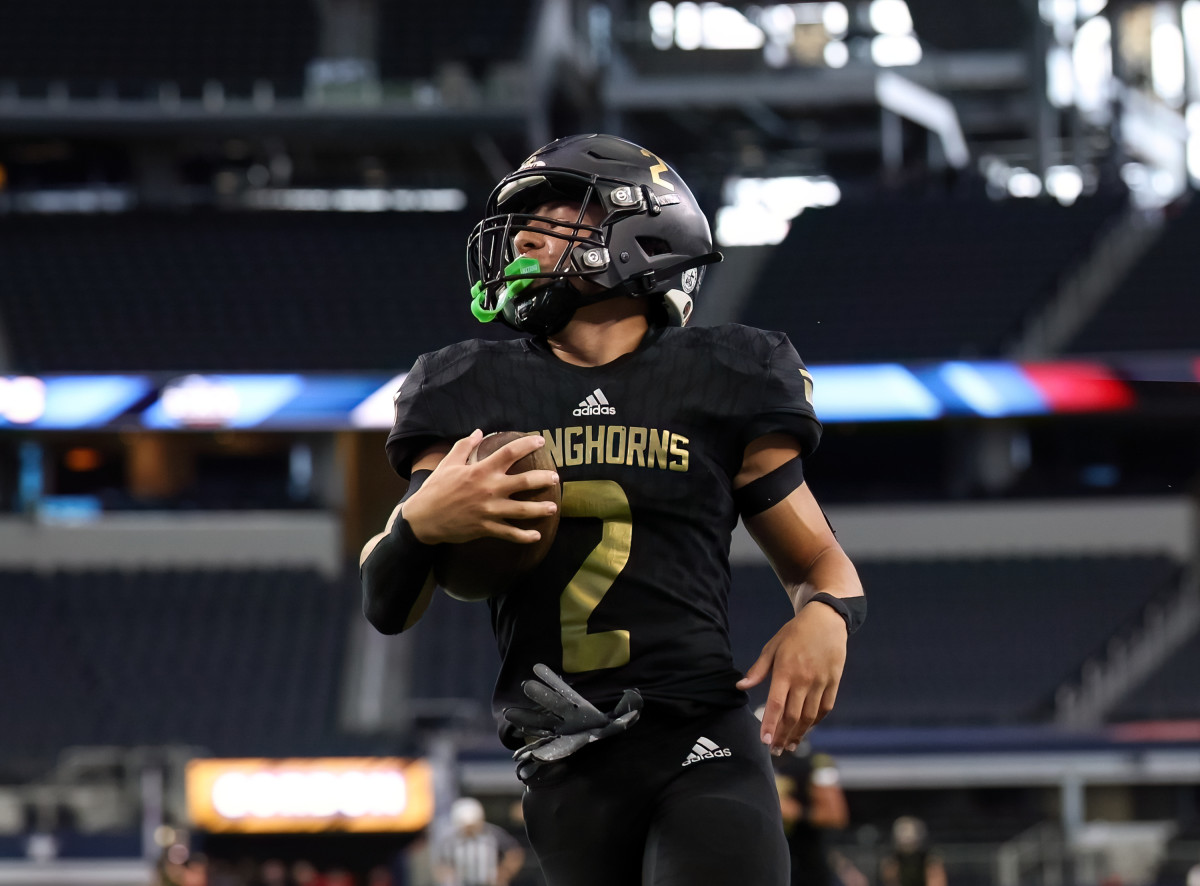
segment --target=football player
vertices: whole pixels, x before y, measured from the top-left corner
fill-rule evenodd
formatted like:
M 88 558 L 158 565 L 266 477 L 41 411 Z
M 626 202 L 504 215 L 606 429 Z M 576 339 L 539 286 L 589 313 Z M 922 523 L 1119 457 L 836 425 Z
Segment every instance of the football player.
M 535 570 L 489 600 L 501 660 L 494 701 L 502 741 L 516 752 L 529 839 L 551 886 L 610 886 L 615 883 L 785 885 L 789 859 L 769 755 L 793 749 L 834 704 L 850 635 L 866 616 L 862 586 L 804 480 L 803 460 L 817 445 L 821 428 L 812 407 L 812 380 L 786 335 L 739 326 L 685 327 L 707 265 L 719 260 L 706 219 L 684 181 L 658 155 L 610 135 L 577 135 L 545 145 L 499 183 L 467 244 L 473 313 L 528 334 L 517 341 L 466 341 L 420 357 L 402 384 L 386 449 L 393 468 L 411 484 L 385 529 L 364 547 L 361 563 L 366 618 L 383 633 L 411 627 L 430 600 L 433 546 L 490 536 L 527 544 L 539 536 L 508 521 L 547 514 L 553 503 L 513 500 L 513 493 L 561 481 L 561 520 L 549 555 Z M 771 561 L 796 609 L 745 674 L 734 668 L 727 627 L 730 538 L 739 516 Z M 473 465 L 466 458 L 486 430 L 537 431 Z M 542 445 L 548 447 L 559 470 L 505 474 L 512 463 Z M 761 725 L 749 708 L 746 690 L 770 679 Z
M 774 758 L 776 781 L 784 828 L 791 856 L 791 883 L 795 886 L 833 886 L 840 878 L 835 877 L 825 839 L 827 831 L 845 829 L 849 821 L 849 811 L 836 764 L 831 756 L 815 751 L 806 738 L 794 752 Z

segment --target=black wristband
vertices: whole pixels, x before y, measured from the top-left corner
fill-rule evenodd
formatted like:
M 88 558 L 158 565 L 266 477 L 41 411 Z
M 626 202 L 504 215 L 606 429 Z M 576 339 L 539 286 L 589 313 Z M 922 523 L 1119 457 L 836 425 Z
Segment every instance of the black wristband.
M 867 613 L 867 601 L 864 595 L 843 598 L 824 592 L 819 592 L 812 595 L 807 603 L 818 601 L 831 607 L 842 617 L 846 624 L 848 634 L 854 634 L 865 621 Z

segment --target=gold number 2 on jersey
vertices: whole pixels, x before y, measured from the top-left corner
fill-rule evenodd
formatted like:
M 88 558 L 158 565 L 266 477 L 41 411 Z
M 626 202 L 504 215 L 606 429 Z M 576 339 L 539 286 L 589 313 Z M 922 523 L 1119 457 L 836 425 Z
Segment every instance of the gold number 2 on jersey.
M 584 480 L 563 482 L 561 517 L 593 517 L 602 520 L 602 536 L 565 588 L 560 597 L 560 619 L 564 672 L 574 673 L 620 666 L 630 662 L 630 637 L 628 629 L 588 633 L 588 620 L 629 560 L 632 537 L 632 514 L 627 496 L 619 484 L 610 480 Z

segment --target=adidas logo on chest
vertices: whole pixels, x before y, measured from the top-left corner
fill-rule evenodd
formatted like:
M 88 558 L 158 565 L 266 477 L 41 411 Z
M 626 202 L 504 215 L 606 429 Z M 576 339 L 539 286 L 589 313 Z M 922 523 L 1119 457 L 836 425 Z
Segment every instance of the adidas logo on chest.
M 581 401 L 577 407 L 573 410 L 572 415 L 577 416 L 603 415 L 608 416 L 615 415 L 616 411 L 600 388 L 596 388 L 593 392 Z
M 701 761 L 732 756 L 730 749 L 721 747 L 706 737 L 701 736 L 696 741 L 691 750 L 681 765 L 685 767 Z

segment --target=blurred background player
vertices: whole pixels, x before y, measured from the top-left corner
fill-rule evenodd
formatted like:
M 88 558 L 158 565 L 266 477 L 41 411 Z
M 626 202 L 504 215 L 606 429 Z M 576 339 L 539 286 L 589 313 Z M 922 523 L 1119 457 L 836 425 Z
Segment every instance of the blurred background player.
M 510 590 L 489 599 L 502 660 L 494 701 L 504 743 L 517 752 L 529 838 L 544 872 L 554 886 L 621 883 L 786 884 L 788 863 L 768 753 L 792 751 L 835 701 L 849 636 L 866 615 L 861 583 L 804 481 L 802 458 L 814 450 L 821 432 L 811 405 L 811 378 L 786 336 L 741 326 L 684 328 L 706 264 L 717 261 L 707 220 L 679 175 L 652 152 L 612 135 L 579 135 L 558 140 L 538 150 L 498 185 L 467 247 L 477 318 L 501 320 L 532 337 L 509 342 L 467 342 L 422 356 L 402 384 L 386 449 L 392 466 L 412 483 L 385 530 L 363 548 L 364 613 L 377 629 L 392 634 L 413 625 L 432 595 L 432 545 L 489 536 L 529 543 L 539 536 L 504 521 L 547 513 L 552 503 L 513 501 L 514 491 L 562 481 L 562 520 L 548 558 Z M 744 675 L 733 666 L 726 614 L 731 533 L 739 515 L 774 565 L 795 610 Z M 466 459 L 483 434 L 471 428 L 541 430 L 474 464 Z M 506 475 L 512 462 L 542 445 L 550 446 L 560 471 Z M 751 713 L 745 691 L 771 678 L 761 726 Z
M 880 862 L 880 886 L 946 886 L 947 880 L 943 862 L 928 845 L 928 832 L 925 823 L 920 819 L 913 816 L 901 816 L 893 822 L 891 851 Z
M 453 802 L 450 811 L 451 830 L 435 842 L 433 848 L 433 865 L 434 879 L 437 886 L 507 886 L 523 865 L 525 853 L 515 838 L 502 828 L 485 820 L 484 808 L 478 799 L 463 796 Z
M 845 829 L 849 822 L 848 805 L 840 784 L 840 777 L 833 756 L 814 751 L 811 742 L 804 740 L 794 752 L 782 754 L 774 760 L 781 812 L 791 858 L 791 883 L 795 886 L 829 886 L 837 882 L 826 843 L 826 832 Z

